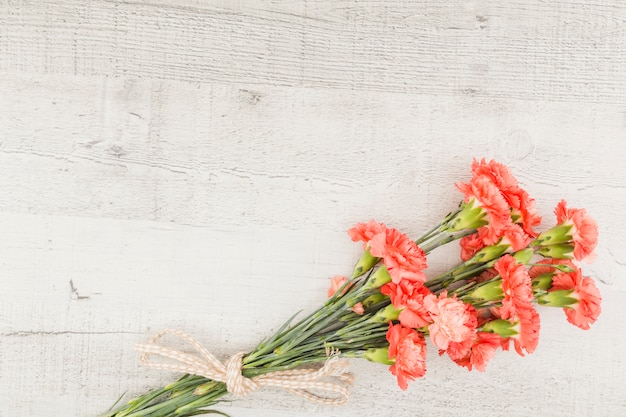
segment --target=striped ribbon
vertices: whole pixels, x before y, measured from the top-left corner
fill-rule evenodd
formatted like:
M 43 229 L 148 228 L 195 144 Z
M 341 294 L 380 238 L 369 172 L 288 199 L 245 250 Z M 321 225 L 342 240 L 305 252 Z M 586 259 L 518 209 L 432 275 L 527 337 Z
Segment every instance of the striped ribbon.
M 317 369 L 296 369 L 281 371 L 277 371 L 249 378 L 242 375 L 242 360 L 246 353 L 242 352 L 237 353 L 222 363 L 199 342 L 192 337 L 180 331 L 172 330 L 163 330 L 155 335 L 148 344 L 136 344 L 135 349 L 141 353 L 140 359 L 144 366 L 154 369 L 166 370 L 198 375 L 216 381 L 225 383 L 228 392 L 238 397 L 242 397 L 264 386 L 281 388 L 315 403 L 325 405 L 341 405 L 348 401 L 349 395 L 348 387 L 353 381 L 353 376 L 347 371 L 347 361 L 341 360 L 335 355 L 330 355 L 323 365 Z M 186 342 L 196 351 L 192 354 L 187 353 L 161 345 L 157 343 L 164 335 L 173 335 Z M 157 356 L 171 361 L 153 361 L 150 356 Z M 319 395 L 310 391 L 325 392 L 327 395 Z

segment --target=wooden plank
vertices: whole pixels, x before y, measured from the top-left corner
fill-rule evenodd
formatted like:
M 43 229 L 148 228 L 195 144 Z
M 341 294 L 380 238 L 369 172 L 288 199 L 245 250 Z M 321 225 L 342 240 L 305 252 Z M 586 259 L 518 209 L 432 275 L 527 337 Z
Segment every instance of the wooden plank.
M 452 184 L 466 178 L 471 157 L 495 157 L 513 166 L 521 180 L 550 199 L 539 209 L 547 217 L 560 196 L 595 208 L 599 204 L 618 219 L 623 206 L 617 200 L 602 201 L 605 193 L 622 193 L 626 184 L 623 163 L 626 128 L 623 110 L 611 105 L 521 101 L 511 99 L 489 100 L 477 97 L 454 98 L 395 93 L 324 91 L 278 87 L 183 83 L 177 82 L 59 76 L 40 78 L 6 75 L 0 83 L 4 93 L 0 98 L 0 125 L 4 126 L 0 150 L 0 184 L 5 192 L 0 199 L 8 209 L 34 213 L 146 219 L 202 226 L 270 225 L 297 229 L 303 224 L 318 228 L 346 227 L 361 217 L 393 218 L 418 232 L 455 205 L 459 196 Z M 408 199 L 407 204 L 398 204 L 398 196 Z
M 330 275 L 347 272 L 358 255 L 358 247 L 342 233 L 310 233 L 257 228 L 224 231 L 151 222 L 18 214 L 3 214 L 0 225 L 5 237 L 0 245 L 3 277 L 13 280 L 0 295 L 0 342 L 3 354 L 0 383 L 4 388 L 0 394 L 8 414 L 47 415 L 96 415 L 128 389 L 130 396 L 175 379 L 175 375 L 141 368 L 131 346 L 162 328 L 184 329 L 202 339 L 219 357 L 252 346 L 298 309 L 312 310 L 322 301 Z M 527 411 L 529 395 L 536 399 L 537 413 L 548 400 L 556 406 L 545 414 L 555 416 L 565 411 L 574 415 L 622 409 L 623 403 L 615 393 L 624 381 L 618 362 L 626 329 L 623 324 L 610 319 L 622 313 L 623 284 L 612 286 L 599 284 L 605 298 L 604 318 L 587 333 L 566 324 L 562 312 L 543 309 L 542 340 L 538 351 L 524 359 L 511 352 L 500 352 L 485 374 L 465 372 L 430 347 L 428 375 L 402 393 L 384 366 L 354 361 L 352 367 L 357 377 L 351 401 L 346 407 L 325 409 L 277 391 L 264 390 L 223 409 L 234 415 L 252 415 L 259 412 L 344 416 L 363 412 L 363 407 L 377 414 L 426 411 L 441 416 L 470 409 L 469 415 L 500 411 L 502 402 L 485 400 L 485 396 L 506 394 L 511 415 L 522 416 Z M 574 388 L 580 378 L 589 382 L 584 390 Z M 574 358 L 602 351 L 582 362 Z M 459 401 L 449 402 L 451 391 Z
M 0 1 L 0 274 L 5 285 L 0 293 L 0 416 L 96 416 L 126 390 L 130 396 L 174 380 L 175 375 L 141 368 L 132 347 L 163 327 L 179 328 L 197 336 L 221 357 L 249 348 L 298 310 L 311 310 L 323 302 L 329 276 L 348 273 L 360 250 L 344 233 L 354 222 L 377 218 L 416 236 L 456 205 L 460 197 L 453 184 L 468 178 L 471 157 L 495 158 L 509 165 L 537 202 L 547 228 L 553 221 L 551 210 L 560 198 L 588 209 L 601 225 L 597 261 L 583 269 L 596 279 L 604 298 L 602 317 L 588 333 L 569 326 L 560 310 L 543 311 L 539 350 L 526 358 L 499 352 L 485 374 L 465 372 L 429 346 L 427 376 L 402 393 L 385 367 L 353 360 L 356 383 L 347 406 L 324 409 L 278 391 L 264 390 L 220 409 L 234 416 L 278 416 L 449 415 L 574 416 L 626 414 L 624 352 L 626 303 L 626 244 L 623 239 L 626 178 L 626 6 L 620 1 L 414 2 L 141 1 Z M 436 274 L 458 258 L 455 249 L 431 256 L 428 273 Z
M 176 2 L 62 1 L 10 2 L 0 10 L 0 49 L 6 59 L 0 60 L 0 70 L 38 74 L 75 74 L 211 82 L 215 81 L 328 89 L 423 93 L 451 96 L 509 97 L 534 100 L 579 101 L 624 104 L 626 95 L 623 81 L 626 70 L 625 32 L 626 6 L 623 2 L 546 2 L 527 0 L 513 4 L 496 1 L 461 2 L 436 1 L 427 3 L 419 1 L 389 3 L 385 2 L 299 2 L 283 8 L 271 2 L 240 2 L 225 9 L 224 2 Z

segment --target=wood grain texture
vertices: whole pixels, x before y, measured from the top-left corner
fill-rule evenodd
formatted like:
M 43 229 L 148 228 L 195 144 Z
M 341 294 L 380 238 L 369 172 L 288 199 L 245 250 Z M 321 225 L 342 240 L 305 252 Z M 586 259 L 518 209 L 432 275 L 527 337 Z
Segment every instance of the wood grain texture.
M 308 1 L 284 10 L 274 2 L 238 2 L 236 7 L 224 8 L 221 2 L 184 2 L 60 1 L 7 2 L 0 17 L 0 49 L 5 57 L 0 64 L 0 70 L 44 74 L 68 74 L 94 76 L 137 77 L 206 82 L 217 81 L 310 88 L 421 93 L 453 96 L 510 97 L 536 100 L 583 101 L 625 104 L 626 91 L 622 81 L 626 73 L 625 29 L 626 5 L 621 2 L 585 2 L 574 1 L 546 2 L 527 0 L 519 2 L 484 1 L 466 2 L 403 2 Z
M 264 390 L 220 409 L 234 416 L 365 416 L 374 415 L 483 416 L 624 416 L 626 322 L 626 244 L 623 236 L 626 189 L 626 6 L 619 0 L 589 2 L 555 1 L 286 2 L 151 1 L 0 1 L 0 274 L 3 284 L 0 303 L 0 416 L 96 416 L 125 391 L 131 396 L 174 379 L 176 375 L 143 369 L 131 347 L 161 328 L 175 327 L 196 335 L 222 356 L 251 347 L 297 310 L 312 310 L 323 300 L 330 275 L 347 274 L 360 253 L 344 232 L 355 222 L 377 218 L 416 236 L 456 205 L 459 197 L 452 184 L 467 179 L 471 158 L 484 156 L 506 162 L 537 201 L 546 227 L 553 222 L 552 209 L 559 199 L 587 208 L 599 223 L 601 236 L 596 262 L 583 267 L 598 283 L 604 298 L 602 318 L 588 333 L 567 325 L 561 311 L 542 311 L 542 337 L 537 351 L 525 358 L 499 353 L 484 374 L 466 372 L 430 349 L 427 376 L 402 393 L 385 367 L 353 361 L 357 381 L 347 406 L 325 409 L 278 391 Z M 431 258 L 428 271 L 435 274 L 457 258 L 450 250 Z

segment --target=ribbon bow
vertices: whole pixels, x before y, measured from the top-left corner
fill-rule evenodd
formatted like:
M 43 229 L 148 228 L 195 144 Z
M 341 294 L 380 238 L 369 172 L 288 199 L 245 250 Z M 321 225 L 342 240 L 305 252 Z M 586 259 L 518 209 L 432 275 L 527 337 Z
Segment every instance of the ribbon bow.
M 326 405 L 339 405 L 345 403 L 349 397 L 349 391 L 347 386 L 353 382 L 353 376 L 347 370 L 347 363 L 336 356 L 332 356 L 327 359 L 323 366 L 318 369 L 296 369 L 281 371 L 277 371 L 249 378 L 242 375 L 242 360 L 246 352 L 237 353 L 222 363 L 199 342 L 192 337 L 182 332 L 174 330 L 163 330 L 155 335 L 148 344 L 136 344 L 135 349 L 141 353 L 140 359 L 143 365 L 153 369 L 168 370 L 197 375 L 226 384 L 227 391 L 235 396 L 242 397 L 258 389 L 262 386 L 282 388 L 315 403 Z M 176 336 L 190 344 L 195 349 L 195 354 L 186 353 L 157 344 L 162 337 L 169 334 Z M 159 362 L 150 360 L 151 355 L 161 356 L 174 362 Z M 312 390 L 329 392 L 337 396 L 320 396 L 309 391 Z

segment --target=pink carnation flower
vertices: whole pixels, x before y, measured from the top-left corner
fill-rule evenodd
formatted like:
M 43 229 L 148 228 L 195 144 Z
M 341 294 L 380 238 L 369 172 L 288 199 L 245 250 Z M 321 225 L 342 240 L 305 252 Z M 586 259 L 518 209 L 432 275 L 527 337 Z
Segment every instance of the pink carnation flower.
M 487 332 L 476 332 L 476 338 L 473 342 L 469 351 L 465 356 L 459 359 L 452 359 L 460 366 L 466 367 L 470 371 L 474 368 L 481 372 L 484 372 L 489 361 L 492 359 L 501 343 L 501 339 L 498 334 Z
M 471 168 L 472 175 L 475 177 L 483 176 L 488 178 L 500 189 L 504 191 L 513 190 L 518 188 L 518 182 L 506 166 L 497 162 L 494 160 L 487 162 L 485 158 L 480 161 L 474 159 Z
M 464 262 L 468 260 L 474 256 L 478 251 L 485 247 L 484 236 L 487 229 L 484 227 L 479 229 L 476 233 L 471 234 L 460 239 L 459 243 L 461 247 L 461 258 Z
M 557 218 L 557 223 L 571 226 L 571 232 L 574 243 L 574 258 L 580 261 L 593 255 L 593 251 L 597 245 L 598 235 L 598 229 L 597 224 L 594 219 L 590 217 L 585 209 L 571 208 L 567 209 L 565 200 L 561 200 L 557 205 L 555 209 L 555 214 Z
M 520 224 L 526 234 L 532 237 L 537 237 L 537 232 L 534 231 L 533 226 L 538 226 L 541 222 L 541 217 L 538 213 L 535 207 L 535 200 L 530 197 L 527 192 L 520 188 L 509 192 L 505 195 L 511 207 L 511 215 L 515 222 L 513 223 Z
M 368 223 L 358 223 L 347 231 L 353 242 L 362 241 L 364 249 L 367 249 L 367 246 L 374 236 L 380 233 L 386 233 L 387 227 L 382 223 L 378 223 L 371 219 Z
M 532 237 L 536 237 L 536 232 L 531 228 L 540 224 L 541 218 L 538 214 L 535 205 L 535 201 L 530 197 L 526 191 L 520 188 L 517 181 L 508 168 L 508 167 L 493 160 L 487 162 L 484 158 L 479 162 L 474 159 L 471 170 L 474 177 L 481 176 L 489 178 L 498 187 L 511 209 L 511 215 L 514 219 L 514 223 L 520 223 L 525 232 Z
M 510 319 L 515 324 L 514 328 L 517 332 L 517 335 L 502 340 L 502 345 L 503 350 L 508 350 L 510 341 L 512 340 L 516 351 L 520 356 L 524 356 L 523 349 L 528 353 L 533 353 L 538 345 L 540 325 L 540 320 L 539 315 L 533 307 L 523 310 L 517 312 L 518 316 Z
M 329 298 L 333 296 L 347 281 L 347 278 L 343 276 L 333 276 L 335 277 L 331 278 L 330 286 L 328 290 L 327 295 Z M 348 290 L 348 286 L 346 286 L 343 290 L 341 294 L 342 295 Z
M 448 348 L 445 350 L 440 350 L 438 354 L 442 355 L 446 352 L 450 358 L 455 361 L 463 358 L 469 354 L 473 342 L 472 338 L 468 338 L 460 342 L 449 342 Z
M 506 247 L 507 252 L 512 253 L 526 248 L 532 239 L 522 228 L 520 225 L 513 223 L 508 223 L 500 229 L 496 230 L 486 227 L 479 228 L 476 233 L 460 238 L 461 254 L 462 261 L 466 261 L 473 257 L 479 251 L 487 246 L 496 245 Z
M 507 224 L 511 222 L 510 215 L 510 207 L 497 186 L 493 183 L 491 179 L 485 176 L 478 176 L 473 178 L 468 184 L 461 183 L 455 185 L 459 190 L 464 193 L 464 201 L 468 203 L 472 200 L 486 212 L 488 217 L 488 223 L 487 227 L 492 235 L 496 235 Z
M 469 319 L 466 321 L 465 326 L 469 328 L 470 332 L 465 339 L 459 342 L 450 341 L 446 351 L 451 359 L 456 360 L 463 358 L 469 353 L 475 338 L 475 332 L 478 322 L 477 314 L 475 308 L 470 304 L 465 304 Z M 441 355 L 444 351 L 440 351 Z
M 412 328 L 418 328 L 426 326 L 432 322 L 429 312 L 424 306 L 423 301 L 425 296 L 432 294 L 428 288 L 419 283 L 404 280 L 397 284 L 390 282 L 380 288 L 381 293 L 389 296 L 394 308 L 401 310 L 398 319 L 402 325 Z
M 414 281 L 422 283 L 427 279 L 422 271 L 427 267 L 426 255 L 418 245 L 407 236 L 396 229 L 387 227 L 383 224 L 372 220 L 366 224 L 360 223 L 348 231 L 353 241 L 363 241 L 365 249 L 369 248 L 371 255 L 378 258 L 382 258 L 385 265 L 394 283 L 398 283 L 402 280 Z
M 393 228 L 388 228 L 384 234 L 380 233 L 374 236 L 370 242 L 370 252 L 374 257 L 382 257 L 393 282 L 397 283 L 404 279 L 411 281 L 424 282 L 426 278 L 422 271 L 427 265 L 426 256 L 422 249 L 413 241 L 404 234 Z
M 552 280 L 552 287 L 549 291 L 558 290 L 573 290 L 573 293 L 569 296 L 578 300 L 576 304 L 569 306 L 564 309 L 568 322 L 584 330 L 588 330 L 592 324 L 596 321 L 601 312 L 601 295 L 593 280 L 588 277 L 583 277 L 581 269 L 577 268 L 574 272 L 566 273 L 557 273 Z
M 428 326 L 431 340 L 439 349 L 447 350 L 450 342 L 462 342 L 469 338 L 473 338 L 477 322 L 476 316 L 472 309 L 468 309 L 466 304 L 456 298 L 456 294 L 452 297 L 448 297 L 445 290 L 438 297 L 433 294 L 424 297 L 424 306 L 428 311 L 433 322 Z
M 531 279 L 524 265 L 516 263 L 516 260 L 510 255 L 506 254 L 497 261 L 494 265 L 494 269 L 499 273 L 502 278 L 502 288 L 504 295 L 500 312 L 502 318 L 508 319 L 517 315 L 520 310 L 532 309 L 532 303 L 533 299 Z
M 526 248 L 531 241 L 531 237 L 517 224 L 510 224 L 503 229 L 500 239 L 498 244 L 505 245 L 509 245 L 509 252 L 515 252 Z
M 396 361 L 390 368 L 390 372 L 397 377 L 399 387 L 405 391 L 408 387 L 408 382 L 425 375 L 426 369 L 426 344 L 424 338 L 421 334 L 410 328 L 405 327 L 400 324 L 392 325 L 390 322 L 386 337 L 389 344 L 388 358 Z
M 501 230 L 509 223 L 519 223 L 527 235 L 534 237 L 538 234 L 531 228 L 540 223 L 541 219 L 536 210 L 534 200 L 530 198 L 527 192 L 518 186 L 518 182 L 506 166 L 493 160 L 487 162 L 484 158 L 480 161 L 474 160 L 472 166 L 472 178 L 468 184 L 462 183 L 456 185 L 459 190 L 464 193 L 466 203 L 475 200 L 477 205 L 483 208 L 488 216 L 488 229 L 491 242 L 485 242 L 489 245 L 495 243 L 502 234 Z

